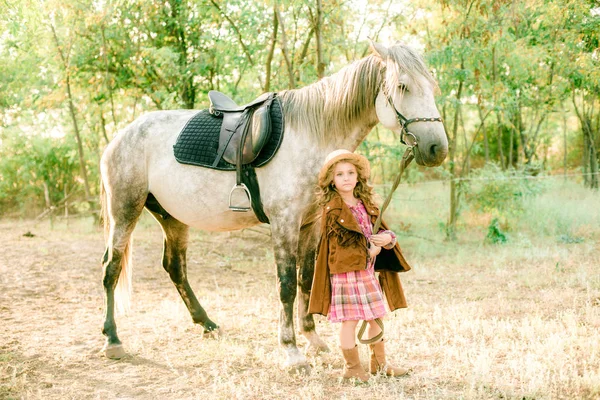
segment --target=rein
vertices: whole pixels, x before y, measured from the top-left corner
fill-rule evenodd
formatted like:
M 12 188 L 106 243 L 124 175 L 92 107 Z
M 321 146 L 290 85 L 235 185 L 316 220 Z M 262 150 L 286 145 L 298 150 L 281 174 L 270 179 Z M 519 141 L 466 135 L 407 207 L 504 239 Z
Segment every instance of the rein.
M 401 128 L 400 137 L 400 142 L 408 147 L 405 151 L 401 160 L 399 172 L 386 199 L 381 207 L 380 212 L 373 227 L 373 233 L 378 232 L 381 225 L 382 216 L 391 201 L 394 192 L 399 185 L 405 168 L 411 163 L 414 158 L 414 151 L 419 151 L 418 144 L 418 140 L 416 136 L 407 129 L 409 124 L 419 122 L 443 122 L 442 117 L 420 117 L 409 119 L 402 115 L 395 106 L 392 99 L 388 93 L 382 88 L 388 102 L 395 112 L 397 120 Z M 374 321 L 378 324 L 381 329 L 380 333 L 374 337 L 369 339 L 361 339 L 367 326 L 367 321 L 363 321 L 357 336 L 358 341 L 363 344 L 371 344 L 377 342 L 383 337 L 384 329 L 383 321 L 377 317 Z
M 400 184 L 404 170 L 411 162 L 414 158 L 413 147 L 409 146 L 405 151 L 402 158 L 399 172 L 395 180 L 390 192 L 384 202 L 380 210 L 380 212 L 373 227 L 373 232 L 378 232 L 380 226 L 383 213 L 391 201 L 394 192 Z M 383 337 L 384 331 L 383 321 L 379 318 L 374 319 L 381 329 L 380 333 L 374 337 L 369 339 L 362 339 L 362 337 L 368 324 L 367 321 L 363 321 L 358 333 L 357 336 L 358 341 L 362 344 L 371 344 L 377 342 Z
M 378 232 L 381 225 L 382 216 L 391 201 L 394 192 L 400 184 L 403 173 L 406 167 L 411 163 L 414 158 L 413 147 L 409 146 L 405 151 L 401 160 L 399 172 L 393 184 L 390 192 L 384 202 L 380 210 L 380 212 L 373 227 L 373 232 Z

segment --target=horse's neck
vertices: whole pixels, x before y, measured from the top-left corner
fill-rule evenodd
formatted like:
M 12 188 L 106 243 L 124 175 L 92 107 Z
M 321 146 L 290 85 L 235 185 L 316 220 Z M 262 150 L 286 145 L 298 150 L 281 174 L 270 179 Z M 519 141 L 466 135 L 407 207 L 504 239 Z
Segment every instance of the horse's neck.
M 284 107 L 289 113 L 286 118 L 297 131 L 307 133 L 307 140 L 313 140 L 318 143 L 320 148 L 338 148 L 355 149 L 378 122 L 375 101 L 380 82 L 380 72 L 377 68 L 372 57 L 367 57 L 346 67 L 332 75 L 303 88 L 293 90 L 282 94 L 285 103 Z
M 354 151 L 364 140 L 377 123 L 377 120 L 373 121 L 357 121 L 356 128 L 349 132 L 344 136 L 335 136 L 340 142 L 335 144 L 335 148 L 342 148 Z
M 329 109 L 329 112 L 323 114 L 323 118 L 325 129 L 324 136 L 331 147 L 337 149 L 342 148 L 354 151 L 365 138 L 378 122 L 374 103 L 373 106 L 362 111 L 361 115 L 351 120 L 347 120 L 341 121 L 339 116 L 344 114 L 345 110 L 341 106 L 337 108 Z

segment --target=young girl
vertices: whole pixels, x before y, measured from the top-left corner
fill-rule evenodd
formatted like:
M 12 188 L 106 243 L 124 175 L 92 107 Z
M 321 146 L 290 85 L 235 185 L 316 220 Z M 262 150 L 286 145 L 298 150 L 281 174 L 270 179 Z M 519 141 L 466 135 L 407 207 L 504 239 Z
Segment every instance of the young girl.
M 382 331 L 375 319 L 382 319 L 386 313 L 383 297 L 384 293 L 391 311 L 407 307 L 397 271 L 408 271 L 410 267 L 402 255 L 394 234 L 381 222 L 384 229 L 375 234 L 371 232 L 380 210 L 373 204 L 373 192 L 367 181 L 370 174 L 370 165 L 365 157 L 342 149 L 334 151 L 327 156 L 319 175 L 319 202 L 322 207 L 321 237 L 314 274 L 309 306 L 309 312 L 328 316 L 329 322 L 341 322 L 339 337 L 341 350 L 345 361 L 343 379 L 356 378 L 364 382 L 370 378 L 360 363 L 358 349 L 355 343 L 355 330 L 360 320 L 368 321 L 369 327 L 367 332 L 369 339 L 376 336 Z M 383 339 L 370 345 L 370 374 L 382 372 L 389 376 L 400 376 L 407 373 L 406 369 L 394 367 L 386 362 L 384 343 Z M 375 276 L 375 269 L 379 272 L 381 286 Z

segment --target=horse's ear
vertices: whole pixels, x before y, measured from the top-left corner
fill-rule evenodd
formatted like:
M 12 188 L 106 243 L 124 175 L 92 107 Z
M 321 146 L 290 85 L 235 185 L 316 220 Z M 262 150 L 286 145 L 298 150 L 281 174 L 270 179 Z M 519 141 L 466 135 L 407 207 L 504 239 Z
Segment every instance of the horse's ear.
M 379 55 L 381 59 L 385 60 L 388 56 L 389 52 L 387 48 L 384 46 L 378 43 L 369 38 L 370 46 L 371 49 L 373 53 Z

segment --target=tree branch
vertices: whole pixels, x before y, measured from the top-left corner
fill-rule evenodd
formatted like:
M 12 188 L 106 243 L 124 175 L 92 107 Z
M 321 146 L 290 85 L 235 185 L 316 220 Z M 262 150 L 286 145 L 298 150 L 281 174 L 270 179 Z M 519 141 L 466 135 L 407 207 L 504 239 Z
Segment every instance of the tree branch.
M 265 92 L 270 92 L 271 70 L 271 65 L 273 57 L 277 39 L 278 27 L 278 22 L 276 4 L 274 4 L 273 9 L 273 32 L 271 37 L 271 41 L 269 51 L 266 62 L 266 74 L 265 89 L 264 87 Z
M 241 33 L 236 25 L 231 18 L 223 12 L 220 6 L 214 0 L 210 0 L 210 1 L 217 10 L 222 14 L 225 19 L 229 22 L 236 33 L 238 39 L 251 66 L 254 66 L 254 62 L 248 49 L 246 45 L 244 44 Z
M 279 10 L 275 10 L 276 15 L 279 21 L 279 26 L 281 26 L 281 48 L 287 68 L 288 72 L 289 84 L 289 89 L 293 89 L 295 87 L 295 83 L 292 69 L 287 48 L 287 40 L 285 32 L 285 26 Z

